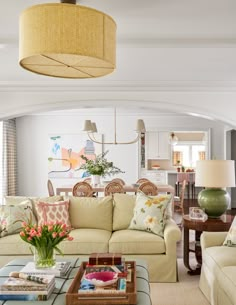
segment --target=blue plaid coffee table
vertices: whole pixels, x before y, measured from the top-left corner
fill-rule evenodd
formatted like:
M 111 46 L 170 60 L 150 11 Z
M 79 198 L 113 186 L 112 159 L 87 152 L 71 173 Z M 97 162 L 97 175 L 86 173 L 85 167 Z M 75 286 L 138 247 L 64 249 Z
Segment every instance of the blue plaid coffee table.
M 68 260 L 68 256 L 65 260 L 63 257 L 63 261 L 70 261 L 71 265 L 70 269 L 65 276 L 60 277 L 56 277 L 56 287 L 53 292 L 49 299 L 45 301 L 15 301 L 11 300 L 5 301 L 0 301 L 0 305 L 15 305 L 19 304 L 34 305 L 38 304 L 47 305 L 66 305 L 66 293 L 70 286 L 74 278 L 77 273 L 82 262 L 86 260 L 72 257 Z M 136 267 L 137 299 L 137 305 L 151 305 L 150 290 L 149 281 L 149 277 L 145 261 L 141 260 L 136 260 Z M 0 269 L 0 284 L 4 282 L 9 275 L 10 272 L 15 271 L 20 271 L 24 267 L 28 260 L 24 259 L 14 259 L 6 265 Z

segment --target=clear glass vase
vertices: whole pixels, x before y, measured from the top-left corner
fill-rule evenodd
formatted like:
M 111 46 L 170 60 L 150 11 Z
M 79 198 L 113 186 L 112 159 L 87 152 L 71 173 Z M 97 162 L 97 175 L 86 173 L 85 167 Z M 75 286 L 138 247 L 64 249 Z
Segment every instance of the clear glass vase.
M 56 261 L 54 248 L 53 248 L 46 246 L 40 247 L 34 247 L 34 259 L 35 267 L 39 269 L 44 268 L 54 268 L 56 264 Z

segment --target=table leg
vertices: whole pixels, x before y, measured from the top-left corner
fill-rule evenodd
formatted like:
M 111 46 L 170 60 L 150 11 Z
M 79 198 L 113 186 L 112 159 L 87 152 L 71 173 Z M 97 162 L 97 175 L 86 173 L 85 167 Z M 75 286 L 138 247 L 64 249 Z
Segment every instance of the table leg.
M 195 257 L 198 264 L 197 266 L 200 268 L 201 268 L 202 262 L 202 255 L 200 241 L 200 237 L 202 233 L 203 232 L 196 231 L 195 234 Z
M 196 275 L 200 274 L 200 268 L 198 264 L 194 270 L 190 265 L 189 258 L 189 254 L 191 251 L 189 245 L 189 229 L 184 227 L 184 228 L 183 235 L 184 233 L 183 240 L 183 258 L 184 264 L 187 269 L 189 269 L 188 274 L 192 275 Z

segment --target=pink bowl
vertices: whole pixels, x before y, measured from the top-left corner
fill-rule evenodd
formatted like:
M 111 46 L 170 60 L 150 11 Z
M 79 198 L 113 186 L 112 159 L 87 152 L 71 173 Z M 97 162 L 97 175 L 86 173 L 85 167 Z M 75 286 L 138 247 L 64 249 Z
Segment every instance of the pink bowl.
M 108 271 L 104 271 L 102 272 L 97 272 L 89 273 L 85 275 L 85 278 L 96 286 L 105 286 L 110 285 L 116 282 L 118 278 L 118 274 L 114 272 Z

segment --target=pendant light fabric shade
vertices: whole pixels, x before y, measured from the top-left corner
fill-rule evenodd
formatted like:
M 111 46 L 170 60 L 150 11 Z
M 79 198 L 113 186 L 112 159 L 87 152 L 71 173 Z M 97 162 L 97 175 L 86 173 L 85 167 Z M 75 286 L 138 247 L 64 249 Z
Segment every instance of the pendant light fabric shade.
M 20 29 L 19 62 L 22 67 L 32 72 L 54 77 L 69 78 L 90 78 L 103 76 L 113 72 L 116 65 L 116 25 L 113 19 L 109 16 L 101 12 L 94 9 L 74 4 L 62 3 L 47 4 L 33 6 L 23 11 L 20 17 Z

